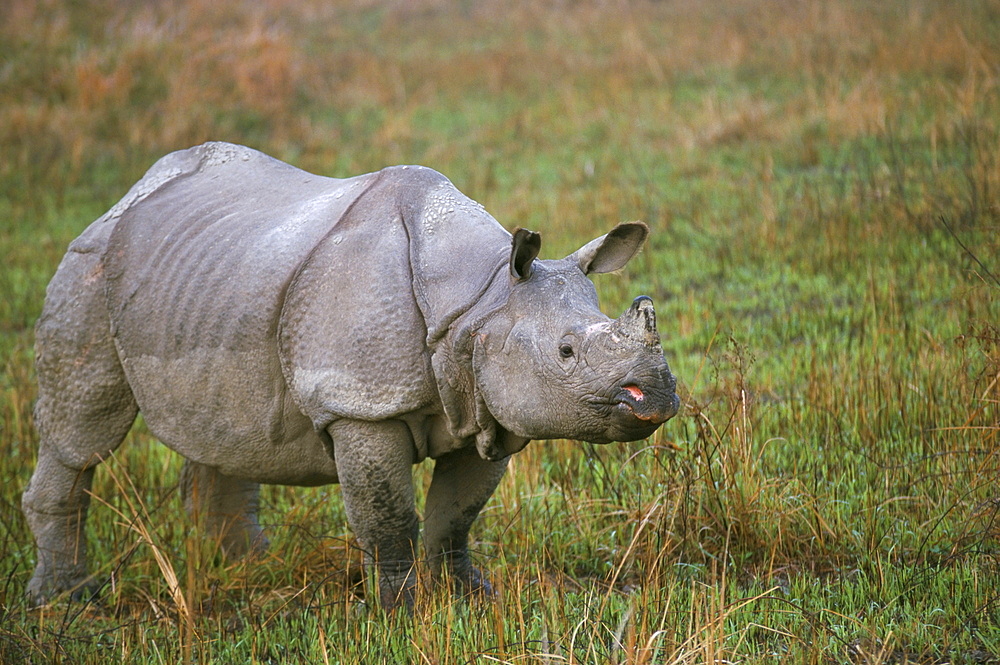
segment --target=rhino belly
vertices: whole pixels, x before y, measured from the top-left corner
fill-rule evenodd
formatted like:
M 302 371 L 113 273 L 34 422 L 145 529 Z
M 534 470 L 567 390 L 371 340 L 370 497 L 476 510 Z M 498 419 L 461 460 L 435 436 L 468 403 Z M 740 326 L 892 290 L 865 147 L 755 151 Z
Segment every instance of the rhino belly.
M 167 446 L 191 460 L 214 467 L 226 474 L 266 483 L 304 485 L 337 482 L 336 465 L 310 422 L 287 396 L 276 357 L 263 357 L 259 353 L 229 352 L 218 349 L 201 349 L 177 358 L 164 359 L 149 355 L 126 358 L 123 364 L 135 397 L 150 431 Z

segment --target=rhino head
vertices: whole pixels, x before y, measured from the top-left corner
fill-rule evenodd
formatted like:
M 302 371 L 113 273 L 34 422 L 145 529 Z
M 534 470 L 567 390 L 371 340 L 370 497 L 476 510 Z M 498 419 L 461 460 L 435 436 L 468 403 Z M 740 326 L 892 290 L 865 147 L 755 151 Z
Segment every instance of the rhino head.
M 679 400 L 675 392 L 676 382 L 663 355 L 651 298 L 640 295 L 618 319 L 612 320 L 600 311 L 596 290 L 588 275 L 619 270 L 637 253 L 649 232 L 643 223 L 625 223 L 560 260 L 537 260 L 541 236 L 521 228 L 513 234 L 508 275 L 498 277 L 506 283 L 499 296 L 491 299 L 490 310 L 471 327 L 473 371 L 479 403 L 505 431 L 521 439 L 567 438 L 597 443 L 638 440 L 647 437 L 678 412 Z M 505 451 L 481 446 L 480 451 L 488 458 L 500 457 Z

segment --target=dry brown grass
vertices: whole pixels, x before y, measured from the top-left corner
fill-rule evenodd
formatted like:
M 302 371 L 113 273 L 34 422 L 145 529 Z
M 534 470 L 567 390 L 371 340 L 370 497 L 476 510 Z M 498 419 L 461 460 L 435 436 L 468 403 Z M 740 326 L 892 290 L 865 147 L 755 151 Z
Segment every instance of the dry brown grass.
M 786 139 L 804 126 L 822 125 L 832 137 L 847 138 L 879 131 L 905 107 L 936 109 L 946 105 L 936 131 L 949 132 L 954 117 L 974 117 L 983 98 L 995 94 L 997 83 L 995 36 L 965 2 L 920 2 L 882 7 L 865 3 L 738 1 L 710 8 L 692 0 L 667 3 L 477 3 L 456 11 L 449 3 L 267 2 L 248 5 L 206 0 L 160 3 L 93 2 L 70 9 L 55 1 L 9 0 L 0 34 L 7 45 L 8 68 L 0 86 L 0 141 L 7 150 L 3 174 L 32 173 L 31 190 L 50 182 L 53 168 L 68 168 L 73 183 L 102 155 L 140 165 L 162 153 L 210 139 L 250 139 L 275 153 L 302 155 L 306 163 L 330 163 L 353 124 L 370 126 L 368 154 L 332 160 L 349 168 L 372 168 L 375 161 L 426 155 L 432 161 L 454 158 L 433 142 L 416 147 L 421 110 L 437 104 L 463 106 L 473 96 L 535 95 L 538 104 L 502 121 L 505 127 L 471 125 L 462 139 L 473 146 L 496 143 L 496 134 L 511 134 L 523 143 L 546 142 L 550 114 L 562 115 L 566 137 L 599 118 L 621 134 L 651 132 L 667 154 L 704 149 L 729 141 Z M 676 97 L 676 88 L 724 72 L 734 75 L 735 95 L 710 91 L 693 105 Z M 781 98 L 740 84 L 740 77 L 771 70 L 796 82 Z M 657 107 L 658 126 L 642 128 L 619 122 L 635 103 Z M 940 72 L 936 86 L 896 95 L 909 76 Z

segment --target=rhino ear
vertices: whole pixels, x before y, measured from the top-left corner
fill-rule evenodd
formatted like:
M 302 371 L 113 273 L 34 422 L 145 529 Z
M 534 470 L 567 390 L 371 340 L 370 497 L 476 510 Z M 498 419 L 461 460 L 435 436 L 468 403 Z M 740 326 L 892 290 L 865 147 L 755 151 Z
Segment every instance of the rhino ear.
M 648 234 L 648 227 L 643 222 L 628 222 L 618 224 L 611 232 L 590 242 L 566 259 L 575 261 L 584 274 L 612 272 L 621 268 L 639 252 Z
M 540 251 L 541 240 L 539 234 L 519 227 L 514 233 L 512 240 L 512 248 L 510 260 L 510 273 L 515 279 L 522 280 L 530 277 L 532 263 Z

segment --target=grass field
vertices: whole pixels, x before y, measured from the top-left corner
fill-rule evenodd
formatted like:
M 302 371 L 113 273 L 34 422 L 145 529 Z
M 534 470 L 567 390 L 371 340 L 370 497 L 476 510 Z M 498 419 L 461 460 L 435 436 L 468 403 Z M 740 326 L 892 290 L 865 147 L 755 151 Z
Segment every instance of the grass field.
M 997 0 L 550 2 L 136 0 L 5 0 L 0 23 L 0 634 L 0 663 L 904 663 L 1000 663 L 1000 4 Z M 364 601 L 360 560 L 336 488 L 265 487 L 263 518 L 274 546 L 263 562 L 220 564 L 216 547 L 192 529 L 177 493 L 180 458 L 152 439 L 140 422 L 96 479 L 90 520 L 92 568 L 108 582 L 99 602 L 28 609 L 22 594 L 35 561 L 31 537 L 18 506 L 34 463 L 32 330 L 48 282 L 70 240 L 115 202 L 157 157 L 208 139 L 241 142 L 325 175 L 348 176 L 403 162 L 439 169 L 504 224 L 542 231 L 544 257 L 559 257 L 622 220 L 642 219 L 653 229 L 649 246 L 623 274 L 596 278 L 604 310 L 615 317 L 640 292 L 655 298 L 666 356 L 681 384 L 683 412 L 646 442 L 598 447 L 572 442 L 534 442 L 519 456 L 473 532 L 476 554 L 502 593 L 496 602 L 464 602 L 428 587 L 411 615 L 385 616 Z M 417 467 L 417 486 L 427 487 L 429 467 Z

